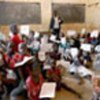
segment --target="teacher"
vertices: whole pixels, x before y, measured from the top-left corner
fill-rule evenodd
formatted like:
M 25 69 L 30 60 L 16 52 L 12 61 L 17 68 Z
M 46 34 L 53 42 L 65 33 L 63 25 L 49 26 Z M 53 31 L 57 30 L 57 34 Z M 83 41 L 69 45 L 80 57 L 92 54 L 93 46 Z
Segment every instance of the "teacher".
M 52 14 L 54 15 L 51 17 L 50 24 L 50 30 L 51 30 L 53 35 L 56 35 L 57 39 L 59 39 L 61 27 L 61 25 L 63 22 L 59 16 L 56 11 Z

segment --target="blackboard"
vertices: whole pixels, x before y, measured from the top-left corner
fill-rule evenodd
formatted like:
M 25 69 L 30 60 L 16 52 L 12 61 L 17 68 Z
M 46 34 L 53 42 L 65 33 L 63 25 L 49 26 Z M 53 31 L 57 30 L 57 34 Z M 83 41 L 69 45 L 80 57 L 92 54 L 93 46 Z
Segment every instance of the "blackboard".
M 0 24 L 10 24 L 14 23 L 19 24 L 32 24 L 32 23 L 36 24 L 40 24 L 41 22 L 41 7 L 39 3 L 25 3 L 21 2 L 23 3 L 15 2 L 17 3 L 7 2 L 0 2 Z
M 85 22 L 85 5 L 83 4 L 65 4 L 57 3 L 53 3 L 52 6 L 52 12 L 57 11 L 58 15 L 63 19 L 65 23 L 81 23 Z

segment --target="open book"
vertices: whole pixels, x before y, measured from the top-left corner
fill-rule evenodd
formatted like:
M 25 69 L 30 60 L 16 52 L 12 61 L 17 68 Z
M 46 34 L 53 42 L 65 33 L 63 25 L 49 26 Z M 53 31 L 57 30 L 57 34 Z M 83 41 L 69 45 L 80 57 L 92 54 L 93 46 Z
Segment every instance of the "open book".
M 58 38 L 54 35 L 51 35 L 50 38 L 51 41 L 59 44 L 61 42 L 55 38 Z
M 70 48 L 70 51 L 69 51 L 71 55 L 73 58 L 77 57 L 79 52 L 77 48 Z
M 83 43 L 85 44 L 81 44 L 81 48 L 82 50 L 87 52 L 91 52 L 92 48 L 92 45 L 91 44 Z
M 33 59 L 35 57 L 32 56 L 30 57 L 24 57 L 23 61 L 19 62 L 15 64 L 15 68 L 18 67 L 22 66 Z
M 55 97 L 56 87 L 56 83 L 54 82 L 48 82 L 50 83 L 47 82 L 43 83 L 40 93 L 40 97 L 39 95 L 40 99 L 47 98 L 54 98 Z
M 30 31 L 30 29 L 29 25 L 21 25 L 20 28 L 20 33 L 26 36 L 28 36 Z
M 68 38 L 69 37 L 74 36 L 78 33 L 74 30 L 68 30 L 67 33 Z
M 95 48 L 96 53 L 97 52 L 100 52 L 100 45 L 97 45 Z
M 93 39 L 93 37 L 97 38 L 99 35 L 99 30 L 93 30 L 91 33 L 90 37 L 92 37 Z
M 46 70 L 51 69 L 51 66 L 46 64 L 47 65 L 44 65 L 43 69 Z

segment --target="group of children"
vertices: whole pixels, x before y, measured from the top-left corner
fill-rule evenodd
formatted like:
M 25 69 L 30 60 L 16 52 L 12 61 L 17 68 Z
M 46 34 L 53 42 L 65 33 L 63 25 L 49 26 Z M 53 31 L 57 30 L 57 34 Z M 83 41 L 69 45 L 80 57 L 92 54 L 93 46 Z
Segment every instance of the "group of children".
M 5 40 L 0 40 L 0 100 L 6 100 L 7 96 L 11 95 L 10 96 L 10 100 L 36 100 L 40 100 L 39 96 L 43 82 L 54 82 L 57 84 L 56 91 L 60 91 L 61 88 L 65 88 L 64 89 L 69 91 L 74 94 L 79 98 L 82 98 L 82 95 L 76 91 L 67 86 L 66 84 L 62 82 L 62 68 L 66 68 L 66 72 L 67 72 L 67 67 L 69 67 L 68 69 L 71 75 L 75 75 L 76 71 L 75 72 L 71 71 L 69 69 L 74 68 L 71 66 L 78 68 L 81 66 L 85 68 L 90 68 L 92 65 L 94 59 L 92 58 L 96 55 L 100 53 L 97 52 L 92 48 L 91 52 L 86 52 L 80 49 L 81 48 L 81 44 L 84 43 L 92 44 L 94 48 L 98 45 L 100 45 L 100 35 L 96 38 L 91 38 L 89 33 L 82 35 L 78 35 L 74 37 L 67 37 L 67 39 L 63 33 L 60 38 L 55 39 L 55 41 L 51 40 L 49 35 L 42 35 L 37 32 L 31 31 L 28 36 L 17 34 L 19 33 L 17 25 L 13 25 L 15 26 L 11 27 L 11 31 L 13 35 L 12 37 L 8 37 L 7 36 Z M 22 62 L 25 57 L 32 57 L 34 58 L 24 64 L 20 65 L 17 68 L 15 63 Z M 93 79 L 91 74 L 87 74 L 83 76 L 81 76 L 78 72 L 78 76 L 82 82 L 85 77 L 91 79 L 89 80 Z M 74 55 L 70 52 L 72 47 L 78 50 L 78 54 Z M 69 62 L 70 66 L 65 65 L 56 63 L 61 60 L 62 60 L 65 62 Z M 48 100 L 51 98 L 45 98 L 42 100 Z

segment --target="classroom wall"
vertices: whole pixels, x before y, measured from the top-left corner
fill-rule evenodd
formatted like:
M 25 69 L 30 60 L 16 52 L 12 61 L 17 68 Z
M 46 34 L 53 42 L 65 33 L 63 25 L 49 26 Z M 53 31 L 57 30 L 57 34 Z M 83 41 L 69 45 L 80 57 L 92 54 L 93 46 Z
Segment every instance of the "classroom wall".
M 39 31 L 48 31 L 48 28 L 51 16 L 51 4 L 54 3 L 66 3 L 70 4 L 68 3 L 73 4 L 87 4 L 85 5 L 91 4 L 95 2 L 100 2 L 100 0 L 0 0 L 0 1 L 7 2 L 30 2 L 35 3 L 33 2 L 37 3 L 41 3 L 41 15 L 42 23 L 39 25 L 30 25 L 30 29 L 36 30 Z M 76 23 L 72 24 L 74 23 L 67 24 L 67 23 L 63 25 L 62 26 L 62 32 L 66 32 L 66 30 L 71 29 L 77 29 L 75 30 L 80 31 L 82 27 L 83 28 L 85 27 L 89 30 L 91 30 L 95 28 L 99 28 L 100 26 L 100 22 L 99 24 L 100 20 L 100 6 L 96 7 L 97 6 L 89 7 L 86 6 L 85 23 Z M 0 26 L 0 29 L 6 33 L 8 32 L 8 27 L 7 25 L 5 30 L 5 26 Z
M 100 28 L 100 0 L 89 0 L 90 1 L 92 2 L 86 2 L 88 6 L 90 4 L 91 5 L 98 2 L 99 4 L 98 5 L 94 5 L 89 7 L 86 7 L 86 21 L 87 25 L 89 22 L 90 24 L 96 26 L 94 27 Z M 87 1 L 88 1 L 88 0 L 87 0 Z

